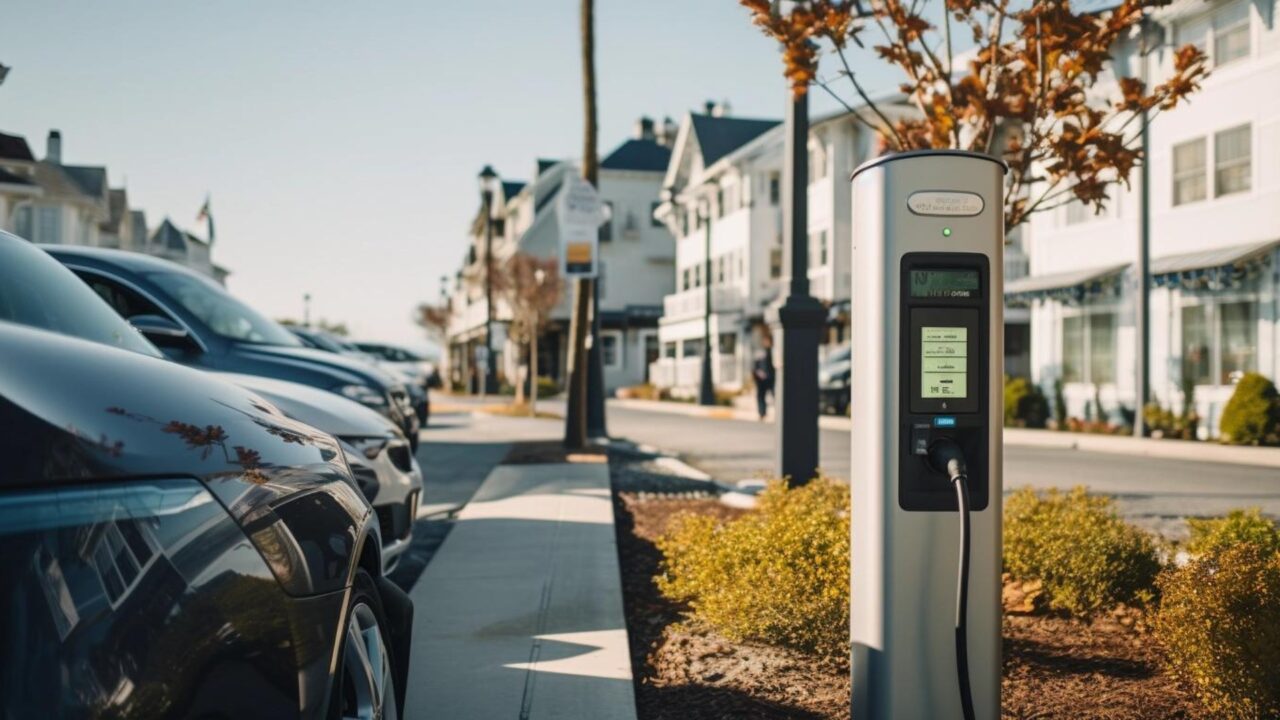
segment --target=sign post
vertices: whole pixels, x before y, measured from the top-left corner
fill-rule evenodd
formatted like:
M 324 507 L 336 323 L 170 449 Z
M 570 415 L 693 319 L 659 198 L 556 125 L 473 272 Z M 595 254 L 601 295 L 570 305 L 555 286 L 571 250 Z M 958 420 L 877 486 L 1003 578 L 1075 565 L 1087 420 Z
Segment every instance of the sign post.
M 1003 163 L 988 156 L 957 151 L 933 150 L 890 155 L 863 164 L 853 175 L 852 481 L 852 566 L 853 716 L 862 720 L 953 718 L 996 720 L 1000 716 L 1002 440 L 1002 375 Z
M 567 178 L 558 199 L 558 214 L 560 234 L 561 277 L 593 279 L 598 275 L 599 226 L 609 219 L 609 215 L 594 186 L 575 175 Z

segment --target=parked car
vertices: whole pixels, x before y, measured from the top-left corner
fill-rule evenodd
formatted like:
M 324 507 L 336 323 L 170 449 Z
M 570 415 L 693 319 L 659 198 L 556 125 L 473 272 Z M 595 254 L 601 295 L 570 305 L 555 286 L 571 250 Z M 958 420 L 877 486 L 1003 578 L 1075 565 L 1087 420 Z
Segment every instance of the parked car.
M 0 349 L 0 587 L 0 717 L 263 718 L 400 717 L 406 685 L 412 617 L 412 601 L 383 575 L 379 525 L 331 436 L 292 420 L 248 390 L 163 359 L 91 293 L 62 292 L 68 287 L 87 290 L 19 238 L 0 234 Z
M 381 356 L 365 352 L 349 342 L 330 333 L 312 328 L 295 326 L 286 326 L 306 346 L 321 350 L 360 358 L 372 362 L 380 368 L 401 379 L 409 393 L 412 406 L 422 426 L 426 426 L 429 419 L 429 383 L 416 365 L 411 370 L 402 363 L 395 363 L 384 360 Z
M 823 411 L 843 415 L 848 413 L 851 395 L 851 363 L 850 346 L 844 345 L 832 351 L 819 368 L 819 381 L 820 405 Z
M 177 264 L 153 256 L 100 248 L 49 245 L 42 248 L 70 269 L 174 361 L 203 369 L 262 376 L 290 381 L 337 393 L 381 413 L 401 428 L 416 450 L 419 423 L 403 383 L 369 364 L 338 355 L 305 347 L 291 332 L 235 298 L 215 282 Z
M 277 407 L 287 416 L 334 435 L 343 449 L 355 480 L 374 510 L 381 530 L 382 556 L 386 571 L 390 572 L 412 541 L 412 530 L 423 488 L 423 474 L 410 444 L 397 427 L 379 414 L 334 394 L 293 383 L 260 377 L 216 372 L 218 377 L 251 390 Z
M 441 387 L 441 381 L 435 368 L 434 363 L 409 349 L 391 344 L 357 341 L 352 344 L 360 350 L 376 357 L 383 361 L 387 365 L 398 368 L 408 376 L 417 378 L 427 386 L 437 388 Z

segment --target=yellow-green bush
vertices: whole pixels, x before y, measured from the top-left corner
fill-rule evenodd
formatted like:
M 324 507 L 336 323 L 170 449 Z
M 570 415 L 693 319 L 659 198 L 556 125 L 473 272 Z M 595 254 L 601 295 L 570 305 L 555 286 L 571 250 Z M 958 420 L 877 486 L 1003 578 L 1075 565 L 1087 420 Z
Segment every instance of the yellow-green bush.
M 1153 626 L 1164 648 L 1170 672 L 1191 686 L 1212 717 L 1227 720 L 1251 720 L 1280 717 L 1280 554 L 1249 542 L 1232 547 L 1218 549 L 1180 568 L 1169 568 L 1160 577 L 1161 603 Z
M 1190 530 L 1190 537 L 1187 543 L 1187 551 L 1194 555 L 1202 555 L 1244 543 L 1256 545 L 1265 551 L 1280 552 L 1280 527 L 1274 522 L 1263 516 L 1257 507 L 1246 510 L 1234 510 L 1224 517 L 1187 520 Z
M 1223 410 L 1220 426 L 1222 442 L 1238 445 L 1280 445 L 1280 394 L 1272 382 L 1258 373 L 1249 372 L 1245 374 L 1237 383 L 1232 395 Z
M 1122 603 L 1143 603 L 1152 599 L 1155 581 L 1160 565 L 1152 539 L 1148 534 L 1120 519 L 1110 498 L 1088 495 L 1084 488 L 1077 488 L 1068 493 L 1051 490 L 1043 494 L 1025 488 L 1005 500 L 1003 533 L 1004 567 L 1016 581 L 1041 581 L 1049 607 L 1079 616 L 1086 616 Z
M 706 516 L 688 515 L 678 519 L 657 544 L 663 555 L 662 572 L 656 579 L 659 590 L 667 597 L 687 604 L 692 616 L 733 640 L 754 640 L 800 649 L 842 662 L 848 657 L 850 531 L 848 486 L 820 478 L 804 486 L 789 490 L 782 482 L 774 482 L 759 496 L 757 510 L 722 524 Z

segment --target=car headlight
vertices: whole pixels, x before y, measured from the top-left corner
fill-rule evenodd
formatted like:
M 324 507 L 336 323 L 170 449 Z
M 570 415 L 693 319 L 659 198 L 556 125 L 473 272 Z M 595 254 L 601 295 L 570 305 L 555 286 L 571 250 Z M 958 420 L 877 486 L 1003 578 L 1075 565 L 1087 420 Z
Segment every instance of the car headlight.
M 365 457 L 370 460 L 376 459 L 383 449 L 387 446 L 389 439 L 384 437 L 366 437 L 362 438 L 342 438 Z
M 379 390 L 366 385 L 356 384 L 339 385 L 333 390 L 344 397 L 381 412 L 385 412 L 388 406 L 387 397 Z

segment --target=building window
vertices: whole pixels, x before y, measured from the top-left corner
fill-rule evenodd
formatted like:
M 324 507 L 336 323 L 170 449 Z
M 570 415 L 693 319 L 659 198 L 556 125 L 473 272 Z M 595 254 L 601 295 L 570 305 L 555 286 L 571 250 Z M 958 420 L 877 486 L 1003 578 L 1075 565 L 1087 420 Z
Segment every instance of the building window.
M 59 207 L 42 206 L 38 208 L 37 219 L 37 224 L 34 235 L 31 239 L 36 242 L 59 244 L 63 242 L 62 231 L 62 214 Z
M 726 257 L 723 255 L 716 259 L 717 271 L 716 283 L 722 285 L 726 282 Z
M 1221 9 L 1213 18 L 1213 64 L 1218 67 L 1240 59 L 1247 58 L 1250 52 L 1250 21 L 1249 4 L 1243 0 L 1238 0 Z
M 819 233 L 819 245 L 820 249 L 819 264 L 821 266 L 827 266 L 829 259 L 829 236 L 828 231 L 824 230 Z
M 1212 379 L 1210 337 L 1206 306 L 1194 305 L 1181 308 L 1182 338 L 1182 379 L 1184 383 L 1190 382 L 1196 385 L 1208 385 Z
M 673 359 L 677 357 L 677 343 L 673 342 L 663 343 L 663 357 Z
M 651 202 L 650 215 L 651 227 L 663 227 L 663 222 L 656 217 L 657 210 L 662 203 L 658 201 Z
M 1114 383 L 1116 362 L 1115 351 L 1115 315 L 1111 313 L 1096 313 L 1089 316 L 1089 345 L 1090 373 L 1089 382 L 1094 384 Z
M 604 201 L 604 205 L 607 206 L 609 219 L 599 226 L 598 233 L 598 239 L 602 242 L 610 242 L 613 238 L 613 205 L 612 201 Z
M 696 339 L 688 339 L 683 341 L 681 349 L 682 353 L 682 357 L 686 358 L 693 357 L 700 357 L 702 352 L 702 340 L 698 338 Z
M 1115 314 L 1107 312 L 1089 314 L 1064 317 L 1062 327 L 1062 354 L 1063 360 L 1062 375 L 1064 382 L 1076 383 L 1101 384 L 1115 382 Z
M 681 289 L 685 291 L 691 289 L 691 273 L 690 268 L 685 268 L 682 272 Z
M 780 174 L 777 172 L 771 172 L 768 180 L 769 188 L 769 201 L 771 206 L 775 206 L 779 205 L 781 192 L 780 187 Z
M 720 333 L 718 337 L 718 351 L 720 355 L 729 355 L 731 356 L 736 354 L 736 343 L 737 337 L 736 333 Z
M 35 241 L 33 230 L 32 208 L 28 205 L 24 205 L 15 211 L 15 230 L 16 234 L 30 241 Z
M 1255 309 L 1255 304 L 1251 302 L 1232 302 L 1219 305 L 1220 329 L 1220 384 L 1227 385 L 1238 381 L 1243 374 L 1256 370 L 1257 348 Z
M 1088 207 L 1082 201 L 1075 199 L 1066 205 L 1065 212 L 1065 221 L 1067 225 L 1073 225 L 1085 222 L 1089 219 Z
M 694 287 L 703 287 L 703 264 L 700 263 L 694 267 Z
M 1173 146 L 1173 205 L 1180 205 L 1201 200 L 1206 197 L 1206 142 L 1202 137 Z
M 783 262 L 783 248 L 779 246 L 770 249 L 770 279 L 777 279 L 782 276 Z
M 1063 318 L 1062 331 L 1062 376 L 1064 382 L 1072 383 L 1084 381 L 1084 366 L 1085 348 L 1083 331 L 1085 318 L 1077 315 Z
M 610 368 L 618 368 L 622 367 L 622 339 L 619 333 L 615 332 L 603 332 L 600 337 L 601 343 L 601 356 L 604 366 Z
M 1245 125 L 1216 133 L 1214 137 L 1214 172 L 1215 196 L 1219 197 L 1225 195 L 1240 192 L 1245 192 L 1250 189 L 1251 161 L 1251 125 Z

